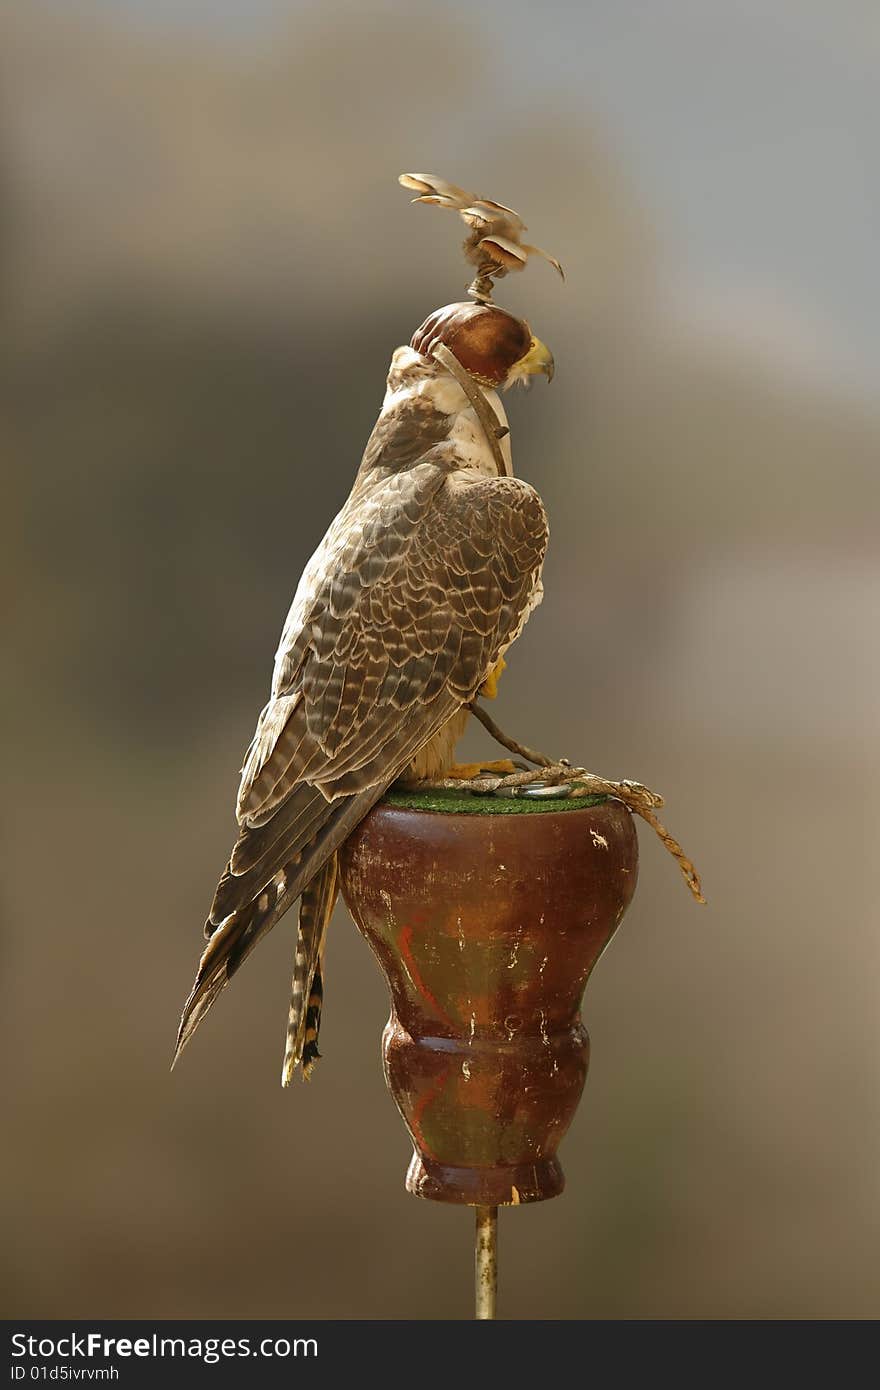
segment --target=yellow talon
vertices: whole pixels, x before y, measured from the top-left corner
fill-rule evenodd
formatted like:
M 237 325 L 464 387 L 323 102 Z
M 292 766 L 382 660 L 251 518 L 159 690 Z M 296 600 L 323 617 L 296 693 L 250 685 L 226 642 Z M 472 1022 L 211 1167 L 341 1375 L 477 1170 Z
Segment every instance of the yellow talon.
M 507 664 L 502 656 L 498 661 L 481 687 L 478 694 L 486 698 L 493 699 L 497 697 L 499 680 Z
M 462 780 L 468 780 L 475 777 L 479 774 L 481 765 L 477 763 L 469 764 L 453 764 L 448 770 L 445 775 L 451 778 Z

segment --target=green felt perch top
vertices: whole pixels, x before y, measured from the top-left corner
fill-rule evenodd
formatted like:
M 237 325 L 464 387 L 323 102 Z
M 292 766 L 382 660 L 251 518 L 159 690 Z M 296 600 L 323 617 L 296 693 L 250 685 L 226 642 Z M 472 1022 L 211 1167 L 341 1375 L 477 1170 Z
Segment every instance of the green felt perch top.
M 603 794 L 546 798 L 504 797 L 488 794 L 479 794 L 463 791 L 437 789 L 420 791 L 390 790 L 379 804 L 407 809 L 454 814 L 485 815 L 514 814 L 536 814 L 587 809 L 603 803 L 610 798 Z

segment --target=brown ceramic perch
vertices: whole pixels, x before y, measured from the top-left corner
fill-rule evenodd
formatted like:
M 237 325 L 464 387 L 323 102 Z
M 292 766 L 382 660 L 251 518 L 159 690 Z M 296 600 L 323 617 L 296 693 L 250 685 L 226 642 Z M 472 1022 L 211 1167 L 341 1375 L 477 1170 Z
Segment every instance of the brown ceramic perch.
M 630 814 L 620 802 L 604 799 L 535 801 L 392 794 L 369 815 L 348 841 L 342 857 L 342 888 L 349 910 L 377 956 L 391 989 L 392 1011 L 382 1039 L 386 1079 L 413 1141 L 414 1153 L 406 1181 L 408 1190 L 424 1198 L 480 1206 L 527 1203 L 559 1195 L 565 1180 L 555 1152 L 577 1108 L 587 1071 L 590 1044 L 579 1015 L 588 975 L 619 924 L 637 883 L 638 842 Z

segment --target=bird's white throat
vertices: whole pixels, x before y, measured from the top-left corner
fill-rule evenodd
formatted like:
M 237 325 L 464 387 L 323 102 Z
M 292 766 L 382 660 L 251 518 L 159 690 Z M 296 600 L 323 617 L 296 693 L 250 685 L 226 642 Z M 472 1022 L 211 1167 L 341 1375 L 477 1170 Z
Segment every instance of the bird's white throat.
M 424 399 L 440 412 L 450 417 L 450 437 L 466 466 L 489 476 L 497 476 L 498 470 L 493 452 L 480 422 L 464 391 L 457 381 L 438 364 L 435 372 L 425 374 L 425 359 L 409 347 L 400 347 L 394 353 L 391 364 L 394 386 L 389 385 L 382 404 L 383 415 L 405 400 Z M 502 429 L 510 430 L 505 410 L 496 390 L 479 387 Z M 513 472 L 509 431 L 499 440 L 507 474 L 511 477 Z M 406 370 L 413 367 L 412 375 L 408 376 Z

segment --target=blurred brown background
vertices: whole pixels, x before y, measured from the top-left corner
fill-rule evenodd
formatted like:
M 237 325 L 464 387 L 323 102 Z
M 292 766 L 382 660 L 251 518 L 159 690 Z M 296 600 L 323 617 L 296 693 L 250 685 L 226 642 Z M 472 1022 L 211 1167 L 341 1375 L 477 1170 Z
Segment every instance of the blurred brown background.
M 663 790 L 670 824 L 702 869 L 710 908 L 697 910 L 654 837 L 643 833 L 641 891 L 587 993 L 593 1072 L 562 1156 L 570 1185 L 562 1200 L 503 1214 L 502 1313 L 510 1318 L 876 1316 L 880 1313 L 880 1136 L 876 892 L 878 648 L 878 177 L 880 30 L 875 7 L 852 0 L 693 0 L 319 6 L 235 0 L 75 4 L 7 5 L 0 20 L 6 650 L 2 921 L 5 1043 L 4 1314 L 8 1317 L 468 1317 L 471 1217 L 405 1196 L 406 1136 L 383 1086 L 377 1051 L 387 1000 L 368 951 L 340 910 L 330 945 L 322 1063 L 311 1086 L 279 1089 L 294 922 L 284 921 L 240 975 L 172 1078 L 167 1070 L 177 1018 L 201 947 L 201 924 L 231 839 L 236 772 L 266 691 L 279 629 L 302 566 L 345 494 L 382 396 L 388 357 L 434 306 L 460 296 L 465 282 L 454 218 L 408 206 L 396 173 L 422 167 L 514 204 L 569 271 L 565 288 L 539 263 L 502 290 L 556 352 L 557 380 L 510 402 L 516 465 L 544 494 L 553 527 L 544 605 L 512 657 L 496 714 L 519 737 Z

